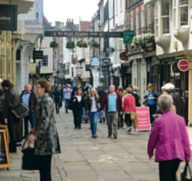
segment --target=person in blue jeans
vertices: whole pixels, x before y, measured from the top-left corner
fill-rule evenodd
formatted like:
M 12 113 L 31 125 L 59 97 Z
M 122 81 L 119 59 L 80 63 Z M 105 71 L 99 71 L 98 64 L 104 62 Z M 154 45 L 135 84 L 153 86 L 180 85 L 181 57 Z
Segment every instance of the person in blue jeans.
M 55 103 L 56 111 L 57 115 L 59 112 L 61 101 L 61 91 L 60 87 L 57 87 L 57 90 L 54 91 Z
M 68 115 L 68 106 L 70 102 L 71 97 L 71 93 L 72 91 L 68 84 L 66 84 L 65 88 L 63 90 L 63 96 L 65 103 L 65 110 Z
M 29 132 L 28 127 L 28 123 L 30 120 L 31 128 L 32 130 L 35 126 L 36 116 L 35 110 L 38 103 L 38 99 L 36 94 L 31 88 L 30 84 L 26 84 L 25 86 L 25 90 L 23 91 L 22 92 L 20 99 L 22 103 L 26 105 L 29 109 L 29 114 L 28 116 L 24 118 L 25 128 L 25 137 L 28 136 Z
M 90 92 L 89 96 L 86 100 L 85 108 L 87 113 L 89 113 L 89 117 L 91 124 L 92 138 L 97 138 L 97 122 L 98 118 L 99 110 L 98 104 L 100 103 L 100 99 L 97 93 L 96 89 L 91 89 Z

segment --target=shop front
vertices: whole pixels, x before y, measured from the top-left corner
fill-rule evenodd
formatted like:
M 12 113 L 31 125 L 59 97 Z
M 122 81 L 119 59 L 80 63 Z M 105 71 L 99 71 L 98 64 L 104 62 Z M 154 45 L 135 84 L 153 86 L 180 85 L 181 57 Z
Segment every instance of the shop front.
M 129 85 L 133 84 L 132 83 L 132 69 L 131 62 L 129 61 L 125 62 L 124 61 L 121 65 L 120 75 L 121 75 L 122 82 L 121 84 L 125 90 Z
M 104 86 L 108 89 L 111 84 L 111 80 L 112 72 L 111 74 L 112 67 L 111 69 L 112 63 L 109 64 L 103 65 L 102 68 L 102 73 L 105 80 Z

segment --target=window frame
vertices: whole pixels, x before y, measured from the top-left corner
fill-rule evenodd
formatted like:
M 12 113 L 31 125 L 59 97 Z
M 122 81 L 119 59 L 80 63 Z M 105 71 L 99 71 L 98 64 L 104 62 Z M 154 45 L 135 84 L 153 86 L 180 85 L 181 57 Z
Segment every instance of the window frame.
M 44 68 L 48 68 L 49 66 L 49 55 L 42 55 L 44 56 L 42 57 L 47 56 L 47 66 L 43 66 L 43 60 L 46 60 L 44 59 L 45 58 L 41 59 L 41 67 Z
M 137 12 L 136 15 L 136 35 L 139 35 L 139 12 Z
M 158 5 L 159 7 L 159 2 L 157 1 L 155 5 L 155 37 L 159 37 L 159 8 Z
M 190 13 L 189 8 L 189 0 L 188 0 L 188 4 L 183 5 L 179 5 L 180 0 L 178 0 L 177 4 L 178 6 L 178 27 L 184 27 L 189 26 L 189 20 L 190 22 L 189 13 Z M 188 20 L 188 25 L 181 25 L 181 8 L 184 8 L 182 7 L 187 7 L 188 11 L 188 18 L 187 16 Z
M 133 15 L 131 15 L 130 18 L 131 24 L 131 28 L 130 26 L 131 30 L 134 30 L 134 24 Z

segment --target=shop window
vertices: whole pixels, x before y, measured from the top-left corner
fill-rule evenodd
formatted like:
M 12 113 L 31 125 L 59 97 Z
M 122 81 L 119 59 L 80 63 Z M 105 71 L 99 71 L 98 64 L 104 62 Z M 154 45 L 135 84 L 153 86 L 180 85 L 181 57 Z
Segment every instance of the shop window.
M 177 26 L 177 19 L 176 12 L 177 0 L 173 0 L 173 22 L 174 30 Z
M 141 11 L 141 26 L 142 30 L 141 33 L 145 33 L 144 27 L 145 25 L 145 12 L 143 8 Z
M 180 24 L 179 22 L 180 26 L 188 25 L 188 0 L 179 0 L 179 18 Z
M 161 20 L 162 34 L 166 34 L 169 33 L 169 2 L 166 0 L 161 0 Z
M 48 67 L 49 66 L 49 62 L 48 55 L 44 55 L 42 60 L 41 61 L 41 66 L 44 67 Z
M 155 35 L 158 36 L 159 36 L 159 32 L 158 34 L 159 30 L 159 11 L 158 13 L 159 9 L 158 5 L 159 7 L 158 1 L 155 6 Z

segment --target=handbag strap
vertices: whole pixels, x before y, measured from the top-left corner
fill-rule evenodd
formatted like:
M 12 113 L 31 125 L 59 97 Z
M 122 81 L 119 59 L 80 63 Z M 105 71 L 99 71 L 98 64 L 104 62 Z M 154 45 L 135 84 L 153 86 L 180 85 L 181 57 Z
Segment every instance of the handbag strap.
M 26 144 L 28 140 L 26 138 L 24 142 L 22 145 L 22 151 L 24 149 L 25 145 Z M 29 148 L 30 144 L 28 141 L 28 146 Z
M 184 172 L 187 176 L 187 167 L 188 169 L 190 174 L 191 180 L 192 178 L 192 172 L 190 166 L 188 162 L 186 162 L 184 170 Z

